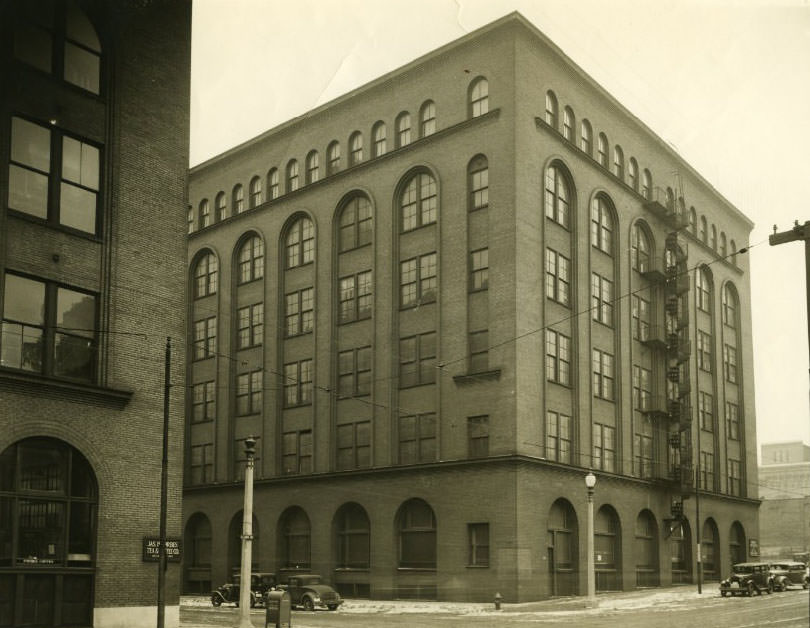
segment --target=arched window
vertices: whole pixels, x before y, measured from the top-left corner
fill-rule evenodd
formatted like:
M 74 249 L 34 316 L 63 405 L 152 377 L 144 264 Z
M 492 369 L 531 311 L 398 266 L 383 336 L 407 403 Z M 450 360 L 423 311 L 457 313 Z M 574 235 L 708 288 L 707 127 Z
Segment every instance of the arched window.
M 363 159 L 363 139 L 362 135 L 358 130 L 349 137 L 349 165 L 351 166 L 360 163 Z
M 722 258 L 725 258 L 727 255 L 727 241 L 726 234 L 721 231 L 720 236 L 719 253 Z
M 729 537 L 729 555 L 731 564 L 737 564 L 746 561 L 746 542 L 745 533 L 742 525 L 737 520 L 731 525 Z
M 97 528 L 98 487 L 93 468 L 79 450 L 60 440 L 41 437 L 19 440 L 0 454 L 0 555 L 4 573 L 0 578 L 0 590 L 3 594 L 0 615 L 4 625 L 54 625 L 53 618 L 56 609 L 61 609 L 62 625 L 91 626 L 94 602 L 93 591 Z M 63 592 L 71 591 L 69 599 L 63 597 Z M 24 621 L 13 621 L 14 616 Z
M 595 564 L 596 576 L 596 591 L 615 591 L 621 589 L 621 534 L 619 521 L 617 513 L 612 507 L 605 505 L 600 508 L 596 515 L 594 523 L 594 539 L 596 558 Z
M 469 115 L 474 118 L 485 114 L 489 111 L 488 102 L 488 82 L 486 78 L 480 77 L 471 82 L 469 101 L 470 105 Z
M 101 94 L 101 44 L 94 26 L 76 2 L 59 2 L 53 4 L 48 11 L 38 4 L 26 6 L 18 13 L 14 31 L 13 53 L 15 58 L 36 68 L 92 93 Z
M 701 216 L 700 221 L 700 227 L 699 238 L 701 242 L 706 243 L 708 235 L 707 234 L 707 220 L 705 216 Z
M 591 245 L 609 255 L 613 255 L 613 221 L 610 201 L 604 196 L 600 194 L 595 197 L 592 202 L 591 213 Z
M 618 144 L 614 148 L 614 174 L 618 179 L 624 180 L 624 156 L 622 148 Z
M 436 182 L 432 175 L 426 172 L 420 172 L 411 176 L 402 189 L 399 200 L 399 204 L 401 220 L 401 232 L 409 231 L 422 226 L 435 223 L 437 219 L 438 207 L 438 198 Z
M 644 169 L 642 177 L 642 190 L 641 192 L 643 197 L 651 201 L 652 189 L 652 178 L 650 173 L 648 169 Z
M 241 214 L 244 210 L 244 205 L 243 188 L 242 184 L 238 184 L 234 186 L 232 193 L 232 205 L 234 209 L 235 214 Z
M 186 558 L 185 563 L 185 574 L 183 588 L 184 594 L 208 594 L 211 590 L 211 546 L 212 534 L 210 520 L 203 513 L 197 513 L 189 519 L 185 529 L 184 542 Z
M 337 569 L 368 569 L 370 565 L 370 521 L 364 508 L 356 503 L 343 504 L 336 514 L 334 523 L 335 537 L 335 546 L 337 550 Z
M 637 223 L 633 227 L 631 238 L 631 260 L 632 268 L 641 273 L 646 272 L 650 270 L 650 257 L 651 249 L 648 234 L 641 224 Z
M 697 214 L 695 209 L 692 205 L 689 212 L 689 229 L 693 236 L 697 236 Z
M 468 189 L 469 209 L 474 210 L 488 207 L 488 162 L 486 157 L 482 155 L 478 155 L 471 160 L 468 166 Z
M 553 91 L 547 90 L 545 98 L 545 122 L 550 126 L 556 130 L 558 123 L 558 106 L 557 99 Z
M 598 145 L 597 149 L 598 157 L 598 161 L 604 168 L 608 168 L 608 147 L 609 145 L 607 137 L 604 133 L 599 133 L 598 138 Z
M 370 243 L 372 238 L 372 205 L 366 196 L 358 194 L 346 202 L 339 215 L 339 251 L 344 252 Z
M 285 240 L 286 256 L 286 268 L 288 269 L 300 266 L 314 261 L 315 251 L 315 243 L 314 226 L 311 220 L 307 217 L 302 216 L 292 223 L 287 232 Z
M 194 268 L 194 299 L 216 294 L 218 287 L 218 262 L 216 257 L 213 253 L 209 252 L 199 258 Z
M 718 540 L 718 532 L 716 524 L 712 518 L 708 518 L 704 523 L 702 530 L 701 541 L 701 555 L 703 566 L 703 575 L 705 581 L 713 581 L 719 579 L 719 562 L 717 553 L 719 549 Z
M 216 195 L 215 203 L 216 221 L 219 222 L 227 218 L 228 218 L 227 200 L 225 192 L 221 191 Z
M 249 207 L 254 208 L 258 206 L 262 203 L 262 184 L 260 176 L 254 176 L 251 180 L 249 186 Z
M 670 537 L 671 574 L 672 584 L 682 584 L 690 582 L 691 578 L 691 536 L 688 522 L 683 520 L 672 524 Z
M 700 267 L 696 275 L 696 304 L 698 309 L 709 314 L 711 311 L 711 281 L 707 269 L 703 267 Z
M 736 329 L 737 327 L 738 305 L 738 298 L 736 290 L 732 283 L 726 283 L 723 288 L 722 297 L 722 323 Z
M 717 230 L 716 226 L 712 223 L 710 234 L 710 241 L 709 243 L 712 250 L 717 251 Z
M 734 239 L 730 240 L 730 248 L 731 252 L 732 262 L 736 267 L 737 265 L 737 246 L 734 240 L 732 240 Z
M 254 235 L 245 240 L 239 249 L 237 257 L 238 270 L 237 283 L 240 285 L 263 277 L 264 263 L 264 248 L 262 239 L 258 236 Z
M 282 568 L 308 570 L 311 565 L 311 526 L 309 518 L 300 507 L 291 507 L 283 513 L 278 527 L 280 548 L 279 555 Z
M 280 180 L 279 173 L 277 168 L 272 168 L 268 173 L 267 180 L 268 178 L 268 199 L 271 200 L 278 198 L 280 194 Z
M 583 119 L 581 124 L 580 143 L 581 150 L 591 157 L 593 148 L 592 143 L 592 129 L 588 119 Z
M 637 162 L 634 157 L 630 157 L 628 164 L 628 182 L 634 191 L 639 192 L 638 166 Z
M 335 140 L 330 143 L 327 149 L 327 174 L 334 174 L 340 170 L 341 151 L 339 142 Z
M 409 112 L 406 111 L 399 114 L 396 120 L 396 147 L 398 148 L 410 144 L 411 140 L 411 118 Z
M 659 585 L 658 537 L 656 521 L 652 513 L 648 510 L 644 510 L 639 513 L 636 521 L 635 536 L 636 574 L 636 587 L 650 587 Z
M 544 203 L 545 201 L 545 213 L 546 217 L 556 222 L 567 229 L 570 227 L 570 192 L 567 180 L 560 168 L 553 165 L 546 169 Z
M 434 511 L 427 503 L 420 499 L 412 499 L 401 506 L 397 517 L 398 525 L 398 568 L 435 569 L 437 552 L 436 537 L 436 521 Z
M 372 138 L 373 143 L 372 148 L 372 157 L 378 157 L 384 155 L 387 151 L 387 130 L 384 122 L 378 121 L 374 126 L 372 130 Z
M 429 99 L 428 101 L 424 102 L 420 109 L 420 137 L 426 137 L 436 132 L 436 110 L 435 103 Z
M 208 227 L 211 223 L 210 205 L 208 199 L 203 199 L 199 205 L 199 227 L 202 228 Z
M 286 174 L 286 191 L 289 193 L 298 190 L 300 185 L 299 176 L 299 165 L 296 159 L 292 159 L 287 163 Z
M 306 160 L 306 183 L 313 183 L 319 180 L 319 155 L 317 151 L 313 150 L 308 153 Z
M 568 106 L 564 107 L 563 120 L 563 134 L 566 140 L 572 143 L 575 143 L 575 132 L 574 128 L 575 122 L 575 118 L 573 110 Z
M 549 596 L 566 596 L 578 594 L 578 568 L 577 551 L 578 545 L 577 532 L 578 526 L 575 512 L 572 506 L 567 500 L 560 498 L 554 502 L 549 512 L 548 519 L 548 548 L 549 571 L 554 576 L 550 579 Z
M 194 231 L 194 209 L 190 204 L 187 209 L 187 233 L 192 234 Z

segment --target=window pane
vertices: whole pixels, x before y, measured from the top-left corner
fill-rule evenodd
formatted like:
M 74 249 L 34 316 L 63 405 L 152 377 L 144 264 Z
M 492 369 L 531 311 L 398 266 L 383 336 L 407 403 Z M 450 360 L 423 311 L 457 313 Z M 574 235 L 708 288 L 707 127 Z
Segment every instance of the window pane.
M 13 275 L 7 274 L 5 280 L 4 306 L 3 317 L 8 320 L 39 325 L 44 324 L 45 290 L 45 283 Z
M 95 336 L 95 327 L 96 305 L 94 296 L 59 287 L 57 293 L 57 327 L 72 334 L 80 335 L 90 338 Z
M 46 176 L 11 164 L 9 168 L 9 188 L 8 207 L 43 219 L 47 218 L 48 180 Z
M 97 148 L 68 137 L 63 137 L 62 178 L 95 190 L 98 190 L 99 176 L 99 152 Z
M 61 186 L 60 205 L 60 223 L 89 233 L 96 233 L 96 207 L 97 197 L 95 193 L 63 182 Z
M 52 69 L 52 42 L 50 33 L 32 24 L 17 24 L 14 36 L 14 57 L 27 63 L 42 71 L 50 73 Z
M 94 350 L 92 340 L 83 337 L 63 334 L 55 334 L 54 359 L 53 371 L 56 375 L 85 380 L 91 380 L 93 376 Z
M 93 600 L 92 595 L 92 576 L 82 576 L 66 575 L 63 580 L 62 611 L 62 625 L 91 625 L 91 620 Z
M 50 131 L 46 128 L 14 116 L 12 120 L 12 136 L 11 157 L 12 161 L 46 172 L 50 172 Z
M 19 545 L 17 553 L 17 563 L 52 564 L 64 561 L 64 547 L 65 503 L 39 500 L 18 500 Z

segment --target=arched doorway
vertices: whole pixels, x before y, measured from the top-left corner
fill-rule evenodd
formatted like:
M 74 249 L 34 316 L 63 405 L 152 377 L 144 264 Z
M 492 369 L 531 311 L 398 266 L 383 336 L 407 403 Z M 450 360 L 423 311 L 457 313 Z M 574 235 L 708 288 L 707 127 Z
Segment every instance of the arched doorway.
M 636 558 L 636 587 L 654 587 L 660 585 L 658 553 L 658 531 L 654 515 L 647 509 L 640 511 L 636 521 L 634 554 Z
M 98 492 L 96 477 L 88 461 L 77 449 L 62 441 L 52 438 L 36 437 L 18 441 L 0 454 L 0 590 L 0 626 L 92 626 Z
M 189 520 L 186 525 L 184 537 L 184 569 L 183 592 L 187 594 L 196 594 L 209 593 L 211 589 L 211 525 L 207 516 L 201 513 L 196 513 Z
M 548 521 L 548 540 L 549 596 L 555 596 L 578 595 L 578 530 L 576 514 L 571 504 L 566 499 L 560 498 L 554 502 L 549 512 Z
M 370 521 L 364 508 L 356 503 L 347 503 L 339 508 L 333 521 L 333 546 L 335 550 L 335 565 L 334 580 L 336 588 L 341 595 L 348 597 L 361 597 L 368 598 L 370 594 L 369 574 L 370 564 Z
M 437 599 L 437 591 L 435 574 L 437 565 L 437 522 L 433 508 L 425 500 L 414 498 L 404 502 L 396 514 L 397 555 L 397 566 L 399 570 L 396 596 L 401 599 Z
M 717 526 L 712 517 L 706 519 L 703 525 L 701 537 L 701 553 L 703 576 L 703 581 L 715 581 L 719 579 L 719 538 Z
M 746 542 L 745 533 L 742 525 L 738 520 L 731 525 L 729 539 L 729 553 L 731 565 L 746 561 Z
M 594 538 L 596 582 L 596 591 L 616 591 L 621 590 L 621 529 L 618 516 L 614 508 L 608 505 L 603 505 L 596 514 L 594 524 Z
M 293 506 L 284 511 L 280 517 L 277 540 L 279 571 L 308 571 L 311 567 L 311 524 L 306 512 L 298 506 Z
M 243 514 L 243 510 L 239 510 L 232 518 L 229 526 L 228 541 L 228 577 L 231 578 L 240 573 L 241 565 Z M 252 520 L 252 534 L 253 536 L 251 558 L 251 570 L 259 570 L 259 548 L 260 532 L 257 518 L 254 513 Z
M 691 582 L 691 534 L 688 520 L 684 519 L 672 523 L 670 538 L 671 574 L 673 584 L 683 584 Z

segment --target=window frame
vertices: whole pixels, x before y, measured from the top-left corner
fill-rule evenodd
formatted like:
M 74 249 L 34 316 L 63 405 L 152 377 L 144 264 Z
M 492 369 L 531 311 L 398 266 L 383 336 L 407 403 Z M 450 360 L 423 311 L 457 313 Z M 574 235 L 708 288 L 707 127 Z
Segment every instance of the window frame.
M 399 339 L 399 365 L 398 376 L 400 389 L 412 388 L 436 383 L 436 367 L 438 355 L 438 334 L 434 331 L 408 335 Z M 412 351 L 402 350 L 406 343 L 412 343 Z M 429 349 L 432 343 L 432 350 Z
M 615 402 L 615 359 L 614 355 L 608 352 L 594 347 L 592 351 L 593 393 L 594 397 L 600 399 L 611 402 Z
M 431 173 L 424 171 L 419 171 L 410 176 L 404 183 L 400 191 L 398 203 L 400 234 L 411 232 L 423 227 L 436 224 L 438 220 L 439 210 L 439 198 L 438 185 L 435 178 Z M 413 218 L 406 221 L 405 209 L 413 207 Z
M 470 85 L 469 98 L 469 117 L 474 118 L 482 116 L 489 112 L 489 97 L 488 80 L 482 76 L 473 80 Z
M 571 349 L 571 338 L 561 332 L 550 329 L 546 329 L 546 359 L 545 363 L 546 369 L 546 379 L 551 382 L 559 384 L 567 387 L 571 387 L 571 370 L 572 364 Z M 553 352 L 549 351 L 553 348 Z
M 549 247 L 546 247 L 546 270 L 545 268 L 546 280 L 545 293 L 547 298 L 565 307 L 571 308 L 571 259 Z

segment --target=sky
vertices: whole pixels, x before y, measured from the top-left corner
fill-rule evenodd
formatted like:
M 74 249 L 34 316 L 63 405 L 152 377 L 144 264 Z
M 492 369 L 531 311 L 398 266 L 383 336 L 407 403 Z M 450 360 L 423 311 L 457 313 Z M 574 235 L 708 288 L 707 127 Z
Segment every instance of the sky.
M 810 185 L 810 0 L 388 0 L 194 0 L 192 29 L 191 154 L 192 166 L 335 98 L 511 12 L 519 11 L 610 93 L 668 143 L 712 185 L 756 224 L 750 238 L 754 367 L 758 442 L 810 441 L 810 390 L 804 248 L 800 241 L 769 247 L 768 238 L 775 224 L 781 232 L 810 219 L 807 189 Z

